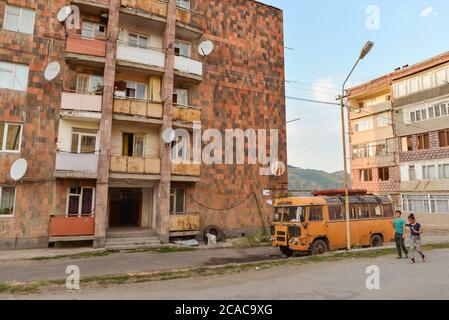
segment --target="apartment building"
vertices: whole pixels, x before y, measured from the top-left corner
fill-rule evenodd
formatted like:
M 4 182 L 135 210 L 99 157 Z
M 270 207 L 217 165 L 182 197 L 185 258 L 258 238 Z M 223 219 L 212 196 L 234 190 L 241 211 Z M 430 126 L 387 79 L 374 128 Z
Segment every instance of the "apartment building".
M 449 228 L 449 147 L 448 143 L 449 125 L 449 53 L 445 53 L 411 66 L 407 65 L 379 78 L 351 89 L 349 93 L 350 108 L 349 117 L 351 132 L 351 142 L 352 158 L 351 162 L 352 182 L 355 187 L 365 189 L 376 194 L 389 194 L 406 213 L 412 212 L 418 214 L 423 221 L 435 228 Z M 364 147 L 386 138 L 387 153 L 392 152 L 386 165 L 389 167 L 389 184 L 384 183 L 385 174 L 383 170 L 384 164 L 372 166 L 376 162 L 378 153 L 382 153 L 383 147 L 375 147 L 375 151 L 364 151 Z M 377 117 L 384 112 L 387 125 L 383 131 L 382 126 L 385 122 Z M 360 135 L 360 127 L 364 133 Z M 376 103 L 371 102 L 373 97 Z
M 195 143 L 194 131 L 212 129 L 223 132 L 227 129 L 279 130 L 279 160 L 287 164 L 284 81 L 283 19 L 281 10 L 254 1 L 156 0 L 59 0 L 47 2 L 9 0 L 0 2 L 0 102 L 0 168 L 0 248 L 46 247 L 49 243 L 65 241 L 92 241 L 95 247 L 111 247 L 154 244 L 181 236 L 201 236 L 204 230 L 216 229 L 230 235 L 240 235 L 258 230 L 267 223 L 271 211 L 270 200 L 286 191 L 288 176 L 260 176 L 261 165 L 216 163 L 209 165 L 190 161 L 193 155 L 185 151 Z M 173 149 L 161 137 L 166 129 L 187 129 L 186 148 Z M 28 169 L 25 177 L 16 183 L 7 173 L 13 162 L 20 158 L 27 159 Z M 58 61 L 62 69 L 55 80 L 45 81 L 43 72 L 51 61 Z M 62 7 L 73 6 L 70 23 L 58 22 L 57 15 Z M 210 55 L 201 54 L 200 45 L 206 40 L 212 41 L 214 49 Z M 186 161 L 173 162 L 175 156 Z

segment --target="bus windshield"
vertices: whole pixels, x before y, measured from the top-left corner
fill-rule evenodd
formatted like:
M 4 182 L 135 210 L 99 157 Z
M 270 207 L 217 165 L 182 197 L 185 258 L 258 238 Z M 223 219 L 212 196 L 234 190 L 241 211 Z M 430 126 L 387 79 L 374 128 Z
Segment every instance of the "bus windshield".
M 273 218 L 273 222 L 281 222 L 282 220 L 282 215 L 284 208 L 280 207 L 276 208 L 275 207 Z
M 298 223 L 305 222 L 305 219 L 306 207 L 288 207 L 290 208 L 285 208 L 284 222 L 294 223 Z

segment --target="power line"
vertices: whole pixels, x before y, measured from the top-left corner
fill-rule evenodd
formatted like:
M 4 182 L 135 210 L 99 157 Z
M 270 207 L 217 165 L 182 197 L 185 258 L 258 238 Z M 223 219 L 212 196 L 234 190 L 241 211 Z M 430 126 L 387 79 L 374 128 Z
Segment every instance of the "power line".
M 331 105 L 335 105 L 340 106 L 340 104 L 338 103 L 329 102 L 325 101 L 322 101 L 311 99 L 302 98 L 298 97 L 286 96 L 286 99 L 294 100 L 299 101 L 314 103 L 321 104 Z

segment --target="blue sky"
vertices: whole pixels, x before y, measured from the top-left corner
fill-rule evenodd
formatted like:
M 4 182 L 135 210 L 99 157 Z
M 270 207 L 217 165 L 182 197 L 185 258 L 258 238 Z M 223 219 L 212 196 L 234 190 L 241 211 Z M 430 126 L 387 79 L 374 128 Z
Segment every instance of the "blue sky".
M 262 0 L 262 2 L 281 8 L 284 12 L 285 45 L 293 50 L 286 49 L 286 79 L 294 82 L 287 83 L 287 95 L 297 97 L 322 100 L 335 102 L 338 89 L 355 61 L 363 44 L 368 40 L 375 42 L 375 47 L 368 57 L 360 64 L 350 81 L 350 85 L 358 84 L 392 71 L 396 68 L 408 64 L 413 64 L 449 50 L 449 19 L 449 1 L 445 0 L 369 0 Z M 305 168 L 321 169 L 330 172 L 342 170 L 341 132 L 339 107 L 330 106 L 287 100 L 287 119 L 303 118 L 300 122 L 288 124 L 288 150 L 289 164 Z M 374 5 L 379 9 L 378 28 L 367 28 L 367 21 L 370 16 L 366 11 Z

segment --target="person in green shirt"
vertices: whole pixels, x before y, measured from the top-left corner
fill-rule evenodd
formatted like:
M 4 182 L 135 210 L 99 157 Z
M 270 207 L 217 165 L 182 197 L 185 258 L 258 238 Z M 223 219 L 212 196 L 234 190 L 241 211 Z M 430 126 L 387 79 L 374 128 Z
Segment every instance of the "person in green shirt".
M 398 255 L 397 259 L 401 259 L 403 258 L 402 254 L 402 250 L 405 254 L 405 258 L 407 259 L 408 257 L 408 253 L 407 249 L 405 245 L 406 231 L 406 223 L 405 219 L 402 218 L 402 213 L 399 209 L 395 213 L 395 218 L 392 223 L 393 226 L 395 230 L 395 241 L 398 254 Z

